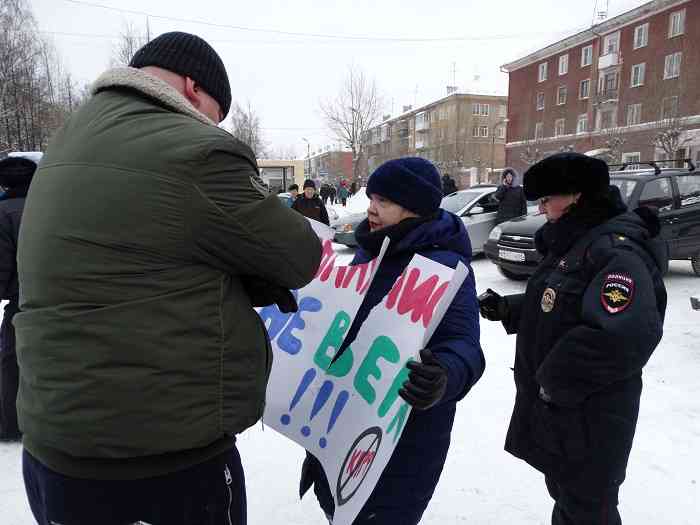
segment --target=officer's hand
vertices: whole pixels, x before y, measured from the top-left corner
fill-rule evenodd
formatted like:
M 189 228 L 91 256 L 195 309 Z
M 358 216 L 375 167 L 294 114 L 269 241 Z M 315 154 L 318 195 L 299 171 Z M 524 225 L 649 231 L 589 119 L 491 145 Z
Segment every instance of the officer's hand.
M 508 303 L 505 298 L 500 295 L 489 288 L 485 292 L 478 296 L 481 316 L 490 321 L 503 321 L 507 319 L 509 315 Z
M 254 307 L 264 307 L 272 304 L 276 304 L 282 313 L 290 313 L 297 312 L 298 306 L 293 294 L 288 289 L 271 283 L 261 278 L 249 276 L 244 276 L 241 280 L 246 291 L 250 298 L 251 302 Z
M 438 361 L 430 350 L 424 349 L 420 351 L 421 362 L 411 361 L 406 366 L 410 369 L 409 380 L 404 382 L 402 387 L 399 391 L 399 395 L 414 408 L 420 410 L 426 410 L 432 407 L 440 401 L 444 395 L 447 387 L 447 371 Z

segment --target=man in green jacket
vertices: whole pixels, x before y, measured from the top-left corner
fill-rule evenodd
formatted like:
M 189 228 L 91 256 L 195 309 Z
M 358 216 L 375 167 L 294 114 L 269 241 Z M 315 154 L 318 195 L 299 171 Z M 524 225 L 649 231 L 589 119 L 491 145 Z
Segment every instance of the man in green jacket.
M 18 248 L 21 311 L 15 317 L 20 375 L 18 414 L 24 437 L 24 477 L 30 504 L 38 523 L 117 525 L 142 521 L 152 524 L 245 523 L 245 483 L 234 437 L 261 419 L 272 356 L 266 330 L 253 308 L 274 302 L 291 311 L 296 307 L 290 291 L 311 281 L 320 262 L 321 244 L 305 219 L 266 192 L 252 151 L 218 126 L 230 109 L 231 95 L 227 74 L 219 55 L 202 39 L 185 33 L 167 33 L 146 44 L 134 57 L 129 67 L 106 71 L 92 87 L 93 95 L 55 137 L 38 169 L 27 200 Z

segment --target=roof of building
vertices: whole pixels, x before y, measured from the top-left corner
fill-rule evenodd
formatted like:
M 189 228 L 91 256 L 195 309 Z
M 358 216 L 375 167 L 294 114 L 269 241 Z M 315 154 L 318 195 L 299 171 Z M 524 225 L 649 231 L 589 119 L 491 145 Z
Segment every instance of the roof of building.
M 552 44 L 514 61 L 501 66 L 502 70 L 509 73 L 550 57 L 619 29 L 624 26 L 670 8 L 689 2 L 691 0 L 654 0 L 629 11 L 595 25 L 590 28 Z

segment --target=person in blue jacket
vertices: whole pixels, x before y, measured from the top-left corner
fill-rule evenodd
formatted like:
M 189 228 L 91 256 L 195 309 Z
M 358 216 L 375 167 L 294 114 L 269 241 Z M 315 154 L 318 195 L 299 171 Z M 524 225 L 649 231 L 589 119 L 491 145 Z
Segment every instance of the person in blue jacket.
M 340 351 L 351 344 L 372 309 L 382 301 L 416 253 L 454 269 L 460 261 L 469 268 L 469 274 L 426 347 L 420 353 L 421 360 L 409 364 L 410 374 L 399 393 L 413 408 L 404 431 L 391 458 L 370 497 L 354 522 L 355 525 L 411 525 L 419 522 L 433 494 L 446 460 L 457 402 L 463 398 L 482 375 L 485 365 L 479 335 L 479 307 L 475 290 L 475 279 L 470 267 L 471 245 L 466 229 L 457 216 L 439 208 L 442 196 L 441 180 L 438 171 L 430 162 L 421 158 L 400 158 L 383 163 L 369 178 L 366 191 L 370 201 L 367 217 L 354 232 L 360 246 L 351 264 L 362 264 L 376 257 L 385 238 L 392 241 Z M 320 505 L 330 521 L 334 511 L 334 504 L 326 477 L 317 459 L 308 453 L 302 469 L 300 497 L 313 485 Z

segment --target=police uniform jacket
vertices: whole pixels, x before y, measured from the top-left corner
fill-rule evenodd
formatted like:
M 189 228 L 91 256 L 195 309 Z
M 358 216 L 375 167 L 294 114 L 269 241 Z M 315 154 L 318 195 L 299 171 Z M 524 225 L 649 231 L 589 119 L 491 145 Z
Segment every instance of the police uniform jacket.
M 642 369 L 661 339 L 667 294 L 661 276 L 668 264 L 664 244 L 653 239 L 658 232 L 658 220 L 645 212 L 624 212 L 595 225 L 586 225 L 568 217 L 544 226 L 536 235 L 538 248 L 544 255 L 544 259 L 530 280 L 524 294 L 507 296 L 511 316 L 503 322 L 508 332 L 517 334 L 514 374 L 517 393 L 505 447 L 508 452 L 524 460 L 557 482 L 598 491 L 602 486 L 619 485 L 623 480 L 635 430 L 642 387 Z

